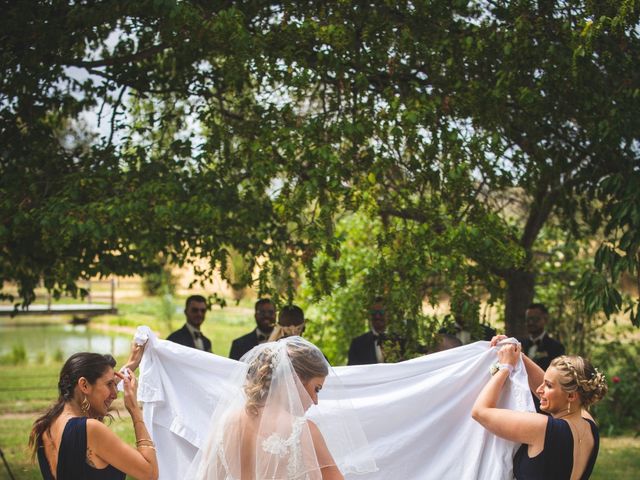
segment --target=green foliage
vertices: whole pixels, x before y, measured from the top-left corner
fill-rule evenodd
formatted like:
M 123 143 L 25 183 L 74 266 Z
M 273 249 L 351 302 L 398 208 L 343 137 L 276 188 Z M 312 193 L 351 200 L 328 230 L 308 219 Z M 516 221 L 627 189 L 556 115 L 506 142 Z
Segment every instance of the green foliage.
M 522 333 L 524 307 L 534 297 L 535 245 L 547 221 L 554 217 L 578 239 L 602 227 L 615 255 L 601 251 L 595 270 L 580 284 L 588 314 L 613 313 L 624 303 L 611 279 L 619 272 L 637 272 L 637 208 L 624 206 L 634 198 L 638 161 L 640 40 L 637 35 L 638 13 L 628 1 L 590 2 L 577 0 L 561 6 L 551 2 L 380 2 L 374 6 L 342 1 L 272 3 L 108 2 L 12 2 L 0 18 L 3 35 L 0 134 L 0 280 L 18 282 L 20 300 L 29 304 L 39 281 L 55 294 L 79 292 L 76 280 L 95 276 L 140 274 L 152 269 L 159 256 L 176 265 L 194 264 L 203 283 L 226 268 L 230 248 L 260 270 L 251 282 L 262 293 L 290 299 L 298 286 L 300 261 L 304 263 L 312 289 L 339 296 L 333 277 L 342 275 L 338 256 L 349 239 L 336 234 L 343 216 L 357 214 L 380 226 L 373 245 L 376 257 L 357 284 L 362 298 L 382 291 L 393 307 L 392 327 L 418 343 L 426 340 L 421 302 L 442 292 L 456 298 L 453 315 L 476 316 L 479 296 L 505 297 L 505 320 L 509 333 Z M 86 111 L 100 112 L 101 136 L 83 132 L 81 119 Z M 630 315 L 637 321 L 637 303 Z
M 252 275 L 253 262 L 248 261 L 244 256 L 234 249 L 230 247 L 228 254 L 228 261 L 225 268 L 222 268 L 222 273 L 224 278 L 227 278 L 232 290 L 233 298 L 237 303 L 245 297 L 247 286 L 251 283 Z
M 640 428 L 640 413 L 637 408 L 637 395 L 640 388 L 640 347 L 635 343 L 625 343 L 618 340 L 599 345 L 596 349 L 593 359 L 594 364 L 606 373 L 609 387 L 606 397 L 593 408 L 602 432 L 608 435 L 618 435 L 630 432 L 638 432 Z
M 605 339 L 606 333 L 603 327 L 607 324 L 608 319 L 603 315 L 586 310 L 578 294 L 579 283 L 584 272 L 590 269 L 593 263 L 593 247 L 591 241 L 577 240 L 571 232 L 549 223 L 542 231 L 536 246 L 539 252 L 534 260 L 538 274 L 536 281 L 536 301 L 544 303 L 550 311 L 550 322 L 546 328 L 562 341 L 567 351 L 576 354 L 590 356 L 593 346 Z
M 22 365 L 27 363 L 27 355 L 25 347 L 23 344 L 14 344 L 12 347 L 11 352 L 4 355 L 0 358 L 0 365 Z
M 62 349 L 58 347 L 54 352 L 53 357 L 53 361 L 58 363 L 62 363 L 65 359 L 65 357 L 64 353 Z
M 173 273 L 171 265 L 159 265 L 156 270 L 143 276 L 142 287 L 144 294 L 150 296 L 158 296 L 171 295 L 175 294 L 177 283 L 177 279 Z
M 37 352 L 36 355 L 35 363 L 38 364 L 44 364 L 46 360 L 46 357 L 45 352 Z
M 174 297 L 169 292 L 161 296 L 160 311 L 160 319 L 166 324 L 169 331 L 173 331 L 172 323 L 176 310 L 176 306 L 174 302 Z
M 604 311 L 607 317 L 624 309 L 634 325 L 640 326 L 640 305 L 638 295 L 623 297 L 619 290 L 619 281 L 622 274 L 626 274 L 637 280 L 637 293 L 640 293 L 640 193 L 637 186 L 640 181 L 640 174 L 637 167 L 629 172 L 610 175 L 602 182 L 599 191 L 607 221 L 605 228 L 609 240 L 601 245 L 595 255 L 594 268 L 586 271 L 579 286 L 581 297 L 588 312 Z

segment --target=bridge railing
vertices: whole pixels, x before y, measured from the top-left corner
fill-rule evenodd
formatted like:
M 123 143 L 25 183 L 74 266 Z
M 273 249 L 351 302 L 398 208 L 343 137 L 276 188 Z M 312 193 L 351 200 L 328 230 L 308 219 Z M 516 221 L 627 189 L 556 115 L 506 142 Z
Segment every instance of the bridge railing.
M 42 287 L 36 288 L 36 299 L 26 308 L 15 308 L 15 303 L 3 302 L 0 306 L 0 315 L 55 314 L 69 314 L 91 316 L 106 313 L 117 313 L 116 298 L 116 277 L 104 280 L 80 280 L 77 285 L 88 293 L 82 298 L 75 298 L 68 295 L 63 295 L 58 299 L 54 298 L 52 294 Z M 68 300 L 73 298 L 74 302 L 70 304 Z M 11 288 L 5 288 L 4 291 L 11 291 Z

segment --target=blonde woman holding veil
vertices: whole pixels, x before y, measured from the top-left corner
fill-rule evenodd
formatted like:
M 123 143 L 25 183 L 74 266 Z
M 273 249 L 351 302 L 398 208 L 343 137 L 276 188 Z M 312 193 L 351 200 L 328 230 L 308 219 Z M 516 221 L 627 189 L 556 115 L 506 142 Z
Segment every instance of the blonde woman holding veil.
M 288 337 L 276 342 L 265 343 L 254 348 L 240 359 L 247 367 L 234 384 L 237 388 L 222 398 L 213 414 L 207 440 L 192 463 L 186 478 L 201 480 L 261 480 L 265 479 L 300 480 L 340 480 L 344 478 L 340 463 L 348 456 L 358 457 L 367 447 L 363 433 L 361 438 L 346 428 L 341 430 L 342 415 L 350 416 L 345 410 L 338 415 L 326 414 L 324 420 L 329 423 L 330 438 L 326 439 L 318 425 L 308 417 L 307 412 L 318 404 L 318 398 L 331 368 L 321 351 L 311 343 L 299 337 Z M 358 466 L 342 467 L 357 473 L 375 470 L 375 464 L 370 457 Z M 334 458 L 336 451 L 343 459 Z M 322 412 L 317 417 L 323 419 Z

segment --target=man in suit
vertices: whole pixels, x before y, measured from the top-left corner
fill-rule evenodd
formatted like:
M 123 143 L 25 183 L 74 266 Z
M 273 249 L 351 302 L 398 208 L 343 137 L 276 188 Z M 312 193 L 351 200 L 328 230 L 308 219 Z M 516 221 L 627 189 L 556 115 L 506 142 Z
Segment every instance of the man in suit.
M 384 354 L 382 346 L 386 328 L 386 315 L 382 297 L 377 297 L 371 306 L 369 311 L 370 319 L 370 331 L 353 339 L 350 346 L 348 356 L 348 365 L 358 365 L 380 363 L 384 363 Z
M 269 298 L 262 298 L 255 303 L 254 316 L 256 323 L 256 328 L 247 334 L 241 337 L 235 339 L 232 343 L 229 355 L 230 359 L 238 360 L 246 353 L 254 347 L 267 341 L 270 335 L 273 330 L 276 317 L 276 313 L 275 306 Z
M 523 352 L 544 370 L 548 368 L 553 359 L 564 354 L 565 350 L 563 344 L 549 336 L 546 330 L 546 326 L 549 318 L 548 310 L 544 304 L 540 303 L 532 303 L 525 312 L 526 327 L 529 335 L 525 338 L 520 339 Z
M 193 295 L 187 298 L 184 311 L 186 318 L 186 324 L 180 329 L 173 332 L 168 336 L 167 340 L 183 345 L 208 352 L 212 352 L 211 341 L 203 335 L 200 329 L 205 317 L 207 309 L 206 299 L 200 295 Z
M 544 304 L 540 303 L 532 303 L 525 312 L 526 327 L 529 335 L 527 337 L 519 339 L 522 347 L 522 351 L 539 366 L 546 371 L 553 359 L 564 354 L 565 350 L 563 344 L 549 336 L 546 330 L 546 326 L 549 318 L 548 310 Z M 540 402 L 537 396 L 532 392 L 532 397 L 536 410 L 540 413 Z

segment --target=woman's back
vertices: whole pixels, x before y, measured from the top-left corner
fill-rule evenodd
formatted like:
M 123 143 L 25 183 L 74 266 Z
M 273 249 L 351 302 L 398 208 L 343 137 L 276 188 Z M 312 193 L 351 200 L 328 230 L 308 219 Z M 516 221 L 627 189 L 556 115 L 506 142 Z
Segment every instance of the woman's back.
M 567 480 L 574 478 L 585 480 L 590 477 L 598 453 L 599 443 L 599 437 L 596 425 L 591 420 L 583 419 L 589 426 L 585 433 L 580 429 L 580 435 L 573 435 L 569 422 L 549 416 L 547 420 L 544 447 L 541 453 L 533 457 L 529 457 L 527 444 L 523 444 L 517 452 L 514 458 L 514 475 L 519 480 Z M 574 442 L 574 437 L 578 438 L 578 442 Z M 576 460 L 574 469 L 574 458 Z
M 73 479 L 100 480 L 124 480 L 126 474 L 109 465 L 105 468 L 95 468 L 87 463 L 87 438 L 86 417 L 73 417 L 68 419 L 60 418 L 52 426 L 53 442 L 47 440 L 45 445 L 41 442 L 38 448 L 38 459 L 41 472 L 44 480 L 62 480 Z M 55 476 L 52 474 L 54 468 L 56 472 Z M 61 428 L 62 433 L 58 433 Z
M 305 434 L 306 419 L 302 417 L 294 418 L 284 411 L 264 418 L 261 413 L 255 415 L 243 410 L 232 415 L 227 422 L 219 453 L 225 476 L 220 478 L 230 477 L 234 479 L 251 480 L 258 478 L 300 478 L 300 472 L 307 470 L 304 465 L 305 459 L 313 458 L 315 464 L 316 455 L 311 442 L 305 442 L 306 449 L 301 439 Z M 320 471 L 316 477 L 310 471 L 305 478 L 321 478 Z

